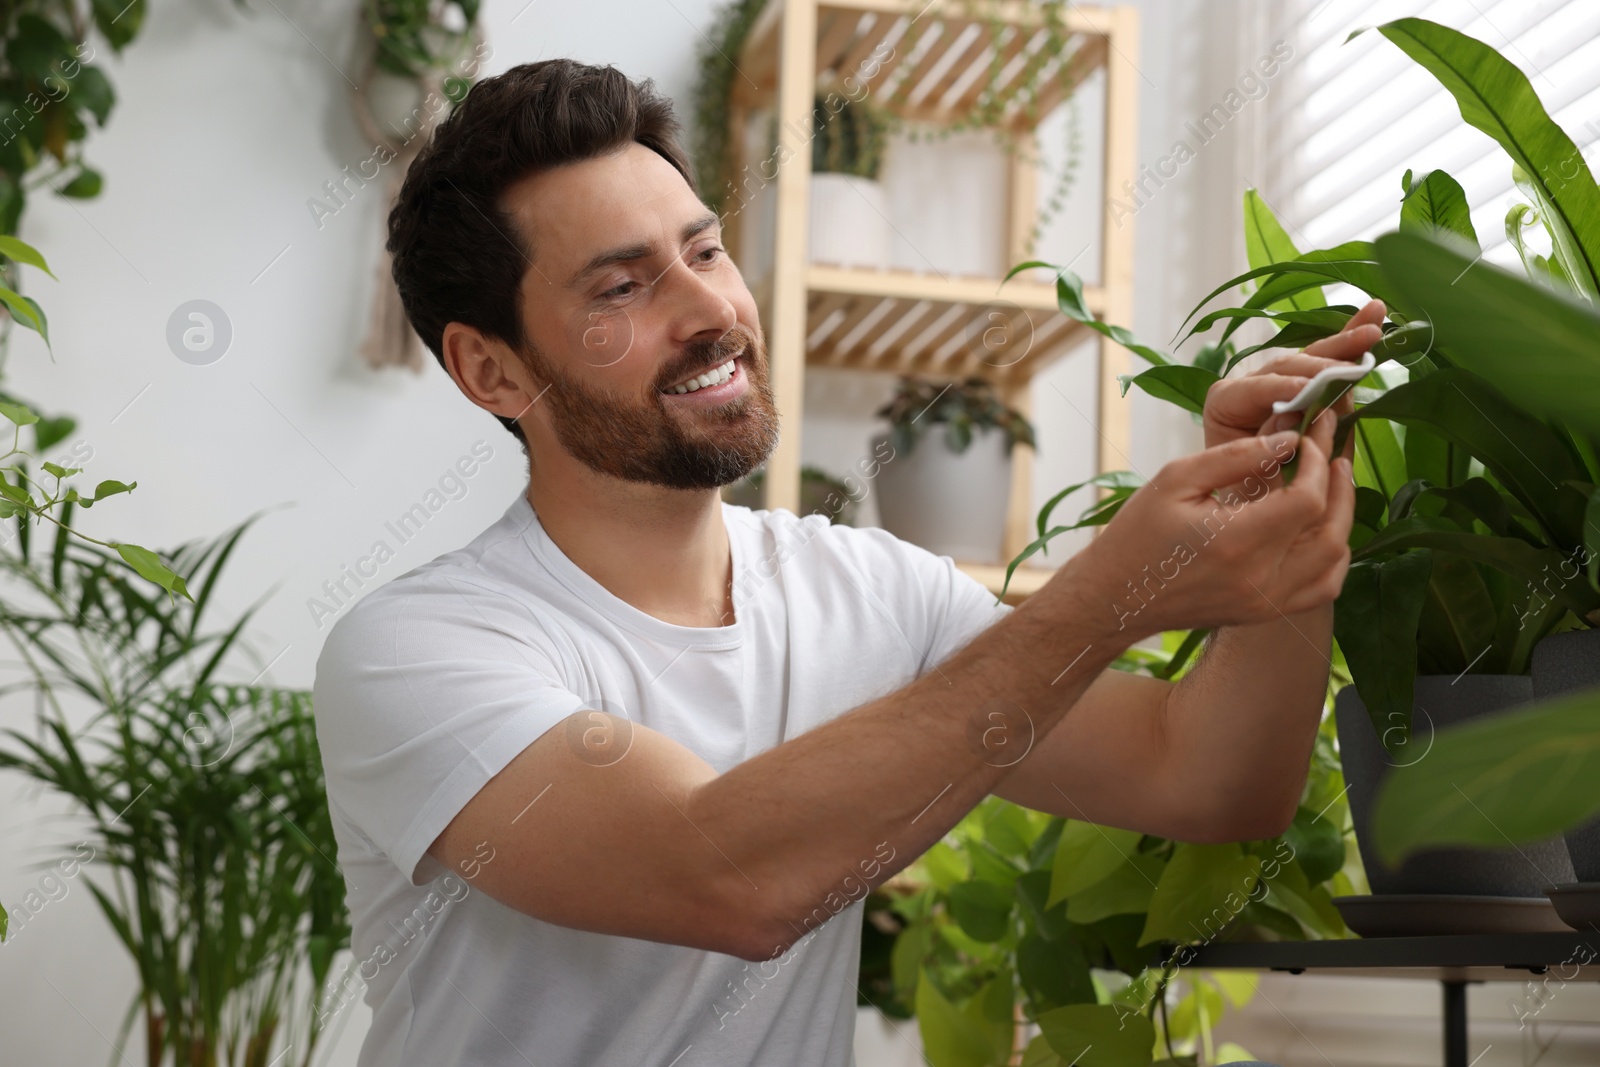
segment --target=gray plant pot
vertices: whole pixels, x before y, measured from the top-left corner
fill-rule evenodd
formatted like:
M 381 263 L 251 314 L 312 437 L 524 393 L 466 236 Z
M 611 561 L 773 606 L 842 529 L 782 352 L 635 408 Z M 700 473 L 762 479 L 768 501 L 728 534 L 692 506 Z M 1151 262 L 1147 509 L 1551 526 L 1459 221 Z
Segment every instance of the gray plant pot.
M 898 452 L 881 467 L 876 480 L 881 525 L 895 535 L 936 553 L 967 562 L 1000 563 L 1011 481 L 1011 461 L 1004 431 L 988 427 L 975 429 L 971 445 L 962 453 L 953 452 L 945 443 L 943 426 L 930 427 L 907 454 Z M 873 455 L 884 455 L 888 434 L 873 439 Z
M 1412 737 L 1405 751 L 1391 757 L 1385 750 L 1354 685 L 1346 686 L 1335 699 L 1336 726 L 1358 847 L 1374 894 L 1435 894 L 1543 897 L 1544 888 L 1572 880 L 1572 866 L 1560 837 L 1515 847 L 1438 849 L 1414 854 L 1397 869 L 1387 868 L 1369 843 L 1372 814 L 1378 787 L 1393 767 L 1425 760 L 1435 731 L 1528 703 L 1533 697 L 1532 679 L 1525 675 L 1467 675 L 1422 675 L 1415 679 Z
M 1538 698 L 1551 697 L 1569 691 L 1600 686 L 1600 629 L 1584 629 L 1549 635 L 1536 645 L 1531 658 L 1533 693 Z M 1592 821 L 1568 832 L 1564 836 L 1576 880 L 1582 882 L 1600 882 L 1600 816 Z

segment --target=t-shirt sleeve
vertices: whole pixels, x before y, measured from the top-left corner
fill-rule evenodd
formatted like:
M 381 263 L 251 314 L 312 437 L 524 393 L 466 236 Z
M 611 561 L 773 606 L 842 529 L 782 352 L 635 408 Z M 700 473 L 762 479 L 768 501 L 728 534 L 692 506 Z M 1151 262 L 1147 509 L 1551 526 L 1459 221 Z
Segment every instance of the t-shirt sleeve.
M 512 599 L 452 578 L 431 577 L 415 591 L 379 591 L 358 604 L 332 628 L 316 666 L 313 705 L 328 794 L 366 840 L 416 886 L 429 880 L 418 869 L 433 841 L 476 793 L 528 745 L 586 703 L 560 682 L 554 649 L 530 609 Z
M 865 527 L 850 530 L 848 536 L 855 547 L 858 563 L 871 576 L 878 595 L 897 622 L 903 634 L 916 636 L 922 644 L 922 673 L 940 664 L 1013 609 L 1010 605 L 1001 603 L 984 585 L 958 567 L 951 557 L 939 555 L 899 538 L 881 528 Z

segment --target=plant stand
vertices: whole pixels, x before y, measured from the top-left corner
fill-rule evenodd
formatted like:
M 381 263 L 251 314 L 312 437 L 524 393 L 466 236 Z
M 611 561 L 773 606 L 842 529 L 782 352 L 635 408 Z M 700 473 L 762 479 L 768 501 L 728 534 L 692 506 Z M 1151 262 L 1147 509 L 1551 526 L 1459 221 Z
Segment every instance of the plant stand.
M 754 244 L 752 212 L 745 211 L 750 183 L 765 184 L 773 169 L 743 158 L 745 121 L 755 110 L 773 109 L 779 133 L 772 271 L 751 285 L 767 330 L 773 390 L 787 428 L 767 465 L 765 506 L 798 509 L 805 369 L 808 365 L 954 378 L 976 374 L 996 382 L 1005 403 L 1029 415 L 1032 378 L 1091 334 L 1059 312 L 1053 282 L 1026 273 L 1001 286 L 1001 279 L 825 267 L 807 262 L 812 109 L 819 84 L 856 77 L 873 99 L 905 119 L 949 125 L 972 113 L 992 64 L 1030 55 L 1047 33 L 1036 6 L 1016 0 L 979 6 L 937 0 L 771 0 L 747 37 L 731 107 L 730 211 L 739 213 L 725 237 L 737 263 Z M 1106 70 L 1104 188 L 1109 192 L 1136 178 L 1137 82 L 1137 8 L 1089 8 L 1069 3 L 1061 18 L 1076 43 L 1059 60 L 1064 77 L 1044 90 L 1032 111 L 1018 105 L 1002 119 L 1034 159 L 1037 123 L 1092 71 Z M 1127 369 L 1128 354 L 1106 338 L 1098 347 L 1097 471 L 1125 467 L 1130 435 L 1128 407 L 1116 378 Z M 1100 286 L 1086 289 L 1088 304 L 1101 319 L 1124 323 L 1131 318 L 1133 226 L 1102 213 Z M 1036 211 L 1037 167 L 1009 154 L 1003 254 L 1008 265 L 1024 261 Z M 1032 540 L 1032 456 L 1022 448 L 1013 465 L 1004 546 L 1008 560 Z M 1019 599 L 1043 584 L 1049 571 L 1022 567 L 1007 599 Z M 962 568 L 998 592 L 1005 567 L 968 564 Z M 1001 97 L 1024 80 L 1008 74 Z
M 1470 1067 L 1466 988 L 1471 983 L 1500 981 L 1525 982 L 1530 976 L 1548 975 L 1552 982 L 1600 981 L 1600 959 L 1593 944 L 1593 934 L 1562 933 L 1462 935 L 1206 945 L 1190 952 L 1183 965 L 1207 970 L 1230 969 L 1300 973 L 1311 970 L 1354 977 L 1399 977 L 1439 981 L 1442 991 L 1442 1043 L 1445 1067 Z M 1178 950 L 1168 947 L 1168 958 Z

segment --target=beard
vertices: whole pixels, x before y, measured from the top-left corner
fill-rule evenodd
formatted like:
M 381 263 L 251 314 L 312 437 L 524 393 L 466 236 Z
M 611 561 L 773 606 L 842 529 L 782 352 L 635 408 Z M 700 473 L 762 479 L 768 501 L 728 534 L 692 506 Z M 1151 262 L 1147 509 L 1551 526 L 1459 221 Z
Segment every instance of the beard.
M 552 365 L 532 347 L 523 355 L 531 371 L 549 385 L 543 396 L 556 437 L 565 450 L 595 472 L 628 481 L 686 490 L 717 489 L 745 477 L 768 457 L 778 442 L 777 410 L 770 383 L 767 352 L 761 332 L 738 323 L 719 340 L 690 343 L 679 358 L 662 367 L 646 400 L 627 399 L 593 388 Z M 697 371 L 706 371 L 736 357 L 749 385 L 744 395 L 704 413 L 670 410 L 662 389 Z

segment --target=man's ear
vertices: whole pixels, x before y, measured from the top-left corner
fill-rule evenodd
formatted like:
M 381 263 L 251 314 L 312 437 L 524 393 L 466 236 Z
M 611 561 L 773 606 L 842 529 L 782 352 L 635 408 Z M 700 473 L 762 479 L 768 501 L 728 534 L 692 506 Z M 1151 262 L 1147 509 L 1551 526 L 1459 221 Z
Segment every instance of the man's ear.
M 441 344 L 445 368 L 463 394 L 477 406 L 498 416 L 515 419 L 523 415 L 548 384 L 539 381 L 523 359 L 502 341 L 466 324 L 451 321 L 444 329 Z

